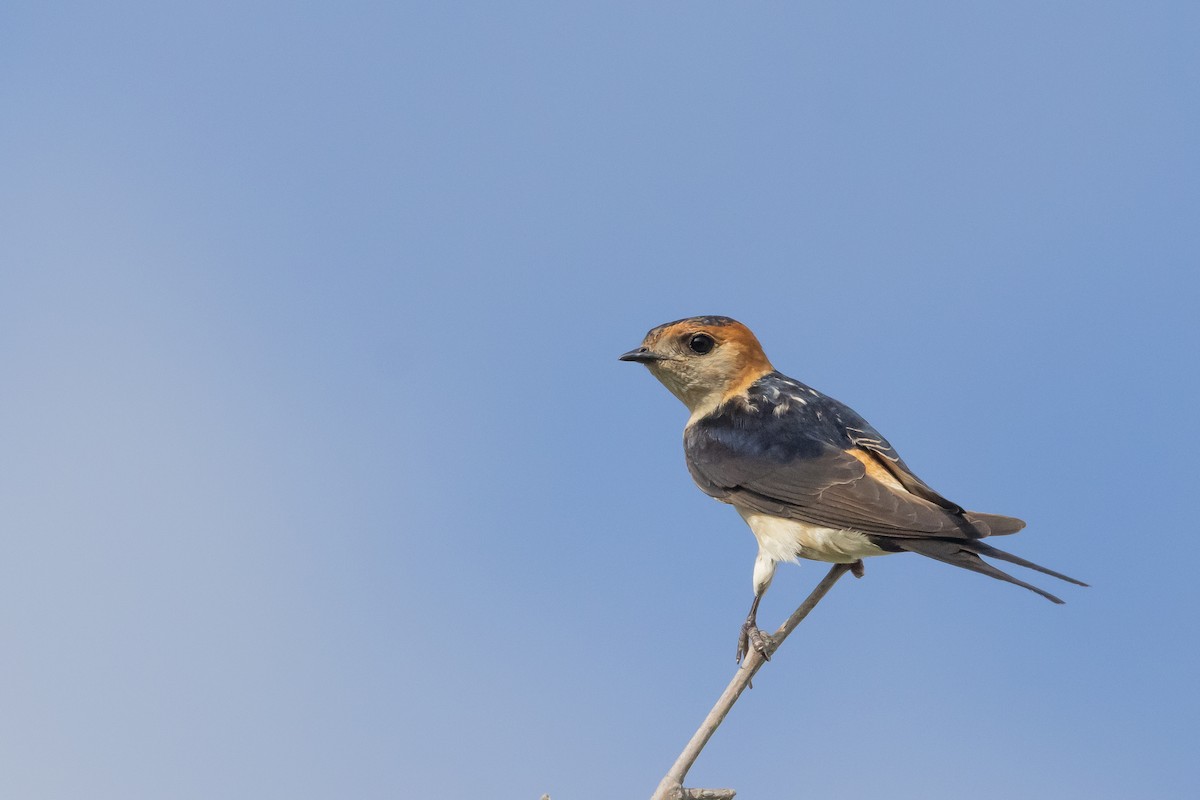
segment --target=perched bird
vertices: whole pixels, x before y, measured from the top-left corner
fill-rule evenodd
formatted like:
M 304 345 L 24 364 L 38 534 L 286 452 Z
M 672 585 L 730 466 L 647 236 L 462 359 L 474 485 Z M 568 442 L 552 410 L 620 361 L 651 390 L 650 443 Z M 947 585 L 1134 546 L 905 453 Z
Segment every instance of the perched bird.
M 649 331 L 641 346 L 620 356 L 620 360 L 644 364 L 692 412 L 684 432 L 686 459 L 692 478 L 705 493 L 736 508 L 756 537 L 759 548 L 753 571 L 754 599 L 738 640 L 738 661 L 753 647 L 767 657 L 770 638 L 756 626 L 757 609 L 780 561 L 806 559 L 850 565 L 855 575 L 862 577 L 862 558 L 904 551 L 913 552 L 1024 587 L 1058 604 L 1064 601 L 985 562 L 981 555 L 1015 564 L 1082 586 L 1086 584 L 988 545 L 983 538 L 1016 533 L 1026 523 L 1013 517 L 967 511 L 939 494 L 913 473 L 887 440 L 851 408 L 774 369 L 754 334 L 738 321 L 722 316 L 700 316 L 663 324 Z

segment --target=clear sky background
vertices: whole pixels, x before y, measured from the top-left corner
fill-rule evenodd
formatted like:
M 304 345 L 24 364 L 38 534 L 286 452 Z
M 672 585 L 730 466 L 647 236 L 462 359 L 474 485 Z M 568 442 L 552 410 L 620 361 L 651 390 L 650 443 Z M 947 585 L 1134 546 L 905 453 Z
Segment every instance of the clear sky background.
M 1036 578 L 1069 601 L 1061 608 L 1017 588 L 909 555 L 870 561 L 865 580 L 841 583 L 757 680 L 695 767 L 690 785 L 734 787 L 750 798 L 1191 798 L 1200 796 L 1196 538 L 1200 229 L 1200 6 L 1191 2 L 1088 2 L 1044 3 L 8 3 L 0 23 L 0 691 L 0 797 L 57 800 L 468 797 L 587 799 L 648 796 L 732 673 L 735 636 L 750 600 L 754 540 L 736 514 L 693 488 L 681 457 L 685 409 L 640 367 L 615 360 L 657 323 L 699 313 L 734 315 L 755 329 L 777 367 L 854 406 L 888 437 L 923 478 L 965 507 L 1022 516 L 1030 525 L 1006 547 L 1094 584 L 1086 590 Z M 825 570 L 782 566 L 759 618 L 776 626 Z

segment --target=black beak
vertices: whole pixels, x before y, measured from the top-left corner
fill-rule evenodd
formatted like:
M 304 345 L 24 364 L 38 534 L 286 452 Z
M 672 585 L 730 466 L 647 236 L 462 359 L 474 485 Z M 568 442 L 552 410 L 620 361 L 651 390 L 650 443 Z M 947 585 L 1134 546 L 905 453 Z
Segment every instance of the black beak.
M 643 346 L 620 355 L 619 360 L 624 361 L 642 363 L 648 363 L 663 360 L 667 357 L 665 356 L 655 353 Z

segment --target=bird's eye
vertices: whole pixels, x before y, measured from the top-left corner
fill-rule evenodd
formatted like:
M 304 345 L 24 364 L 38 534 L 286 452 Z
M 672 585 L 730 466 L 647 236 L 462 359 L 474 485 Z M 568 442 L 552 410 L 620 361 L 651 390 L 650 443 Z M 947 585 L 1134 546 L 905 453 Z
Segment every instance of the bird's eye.
M 689 348 L 695 353 L 703 355 L 709 353 L 715 345 L 714 339 L 710 336 L 706 334 L 700 333 L 691 337 L 688 343 Z

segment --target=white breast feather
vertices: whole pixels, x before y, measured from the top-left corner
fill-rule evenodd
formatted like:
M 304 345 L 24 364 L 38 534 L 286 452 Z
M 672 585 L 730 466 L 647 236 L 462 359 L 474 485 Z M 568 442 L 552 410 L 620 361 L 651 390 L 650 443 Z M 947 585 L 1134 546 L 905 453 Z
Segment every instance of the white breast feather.
M 799 521 L 764 514 L 738 507 L 738 511 L 749 526 L 758 541 L 760 553 L 775 561 L 795 561 L 799 558 L 803 558 L 833 563 L 851 563 L 863 557 L 882 555 L 887 552 L 871 543 L 865 534 L 857 531 L 830 528 L 813 525 Z

